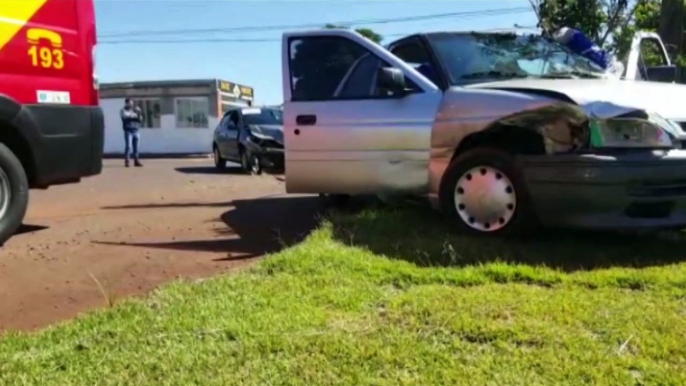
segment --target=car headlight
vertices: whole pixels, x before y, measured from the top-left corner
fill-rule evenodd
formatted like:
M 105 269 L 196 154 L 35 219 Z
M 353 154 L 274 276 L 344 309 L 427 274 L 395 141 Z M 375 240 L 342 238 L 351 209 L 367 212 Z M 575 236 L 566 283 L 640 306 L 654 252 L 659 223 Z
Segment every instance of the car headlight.
M 259 145 L 260 144 L 261 144 L 264 139 L 264 137 L 257 133 L 251 132 L 250 132 L 248 136 L 248 139 L 252 142 Z
M 592 119 L 590 127 L 591 129 L 591 146 L 598 148 L 672 148 L 673 144 L 668 132 L 671 127 L 664 127 L 670 123 L 662 118 L 651 117 L 650 119 L 630 118 Z

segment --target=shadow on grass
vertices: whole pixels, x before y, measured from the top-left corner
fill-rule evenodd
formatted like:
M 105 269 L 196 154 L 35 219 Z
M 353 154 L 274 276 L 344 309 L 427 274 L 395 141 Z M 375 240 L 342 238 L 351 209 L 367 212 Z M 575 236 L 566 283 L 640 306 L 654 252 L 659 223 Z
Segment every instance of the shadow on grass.
M 555 268 L 568 272 L 616 267 L 645 267 L 666 265 L 686 260 L 686 235 L 682 232 L 630 233 L 595 232 L 562 230 L 544 230 L 537 236 L 527 240 L 500 239 L 457 235 L 453 227 L 436 213 L 425 207 L 394 209 L 373 207 L 354 213 L 335 213 L 330 216 L 336 239 L 348 245 L 366 248 L 375 253 L 385 255 L 391 258 L 405 260 L 421 266 L 462 266 L 483 264 L 497 261 Z

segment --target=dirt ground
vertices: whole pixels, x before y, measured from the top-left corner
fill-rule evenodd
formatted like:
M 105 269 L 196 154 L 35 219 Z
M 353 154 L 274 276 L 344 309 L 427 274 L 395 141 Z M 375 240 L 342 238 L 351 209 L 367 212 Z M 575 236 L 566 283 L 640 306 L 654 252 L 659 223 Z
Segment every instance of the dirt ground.
M 97 281 L 109 296 L 114 299 L 145 293 L 165 282 L 179 278 L 201 278 L 244 267 L 263 255 L 300 240 L 315 227 L 319 202 L 314 197 L 285 196 L 283 176 L 246 176 L 231 168 L 222 173 L 215 172 L 210 159 L 176 159 L 172 160 L 147 160 L 144 168 L 124 168 L 122 160 L 107 160 L 102 175 L 82 180 L 79 184 L 52 187 L 46 191 L 32 191 L 29 213 L 20 232 L 0 249 L 0 330 L 31 330 L 75 316 L 81 312 L 108 305 Z

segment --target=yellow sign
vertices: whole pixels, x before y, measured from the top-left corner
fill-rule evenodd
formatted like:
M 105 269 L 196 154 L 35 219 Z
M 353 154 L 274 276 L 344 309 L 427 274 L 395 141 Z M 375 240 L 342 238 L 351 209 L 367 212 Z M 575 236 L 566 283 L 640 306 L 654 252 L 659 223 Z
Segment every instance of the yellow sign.
M 27 31 L 27 41 L 31 46 L 28 50 L 28 55 L 31 59 L 31 63 L 33 67 L 52 68 L 59 70 L 64 69 L 64 60 L 62 48 L 63 40 L 61 35 L 54 31 L 36 28 L 32 28 Z M 43 46 L 39 47 L 40 40 L 48 40 L 50 47 Z
M 232 92 L 232 86 L 230 82 L 224 81 L 220 81 L 219 84 L 219 88 L 221 91 L 228 92 Z
M 251 87 L 244 86 L 240 85 L 227 81 L 220 80 L 218 83 L 218 87 L 220 91 L 225 93 L 232 97 L 239 99 L 252 100 L 254 91 Z

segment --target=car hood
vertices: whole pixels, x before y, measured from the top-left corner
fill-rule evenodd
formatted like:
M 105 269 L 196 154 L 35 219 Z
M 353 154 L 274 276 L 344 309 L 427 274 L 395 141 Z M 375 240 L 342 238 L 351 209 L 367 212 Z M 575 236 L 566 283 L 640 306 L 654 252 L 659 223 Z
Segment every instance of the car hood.
M 263 139 L 270 139 L 275 141 L 282 145 L 284 142 L 283 125 L 249 125 L 250 131 L 254 136 Z
M 585 109 L 587 113 L 602 117 L 607 117 L 620 114 L 624 111 L 641 110 L 658 114 L 665 118 L 678 122 L 686 122 L 686 107 L 684 103 L 686 99 L 686 86 L 678 84 L 662 83 L 642 81 L 595 79 L 524 79 L 516 80 L 475 84 L 465 88 L 494 89 L 527 92 L 545 91 L 564 94 Z

